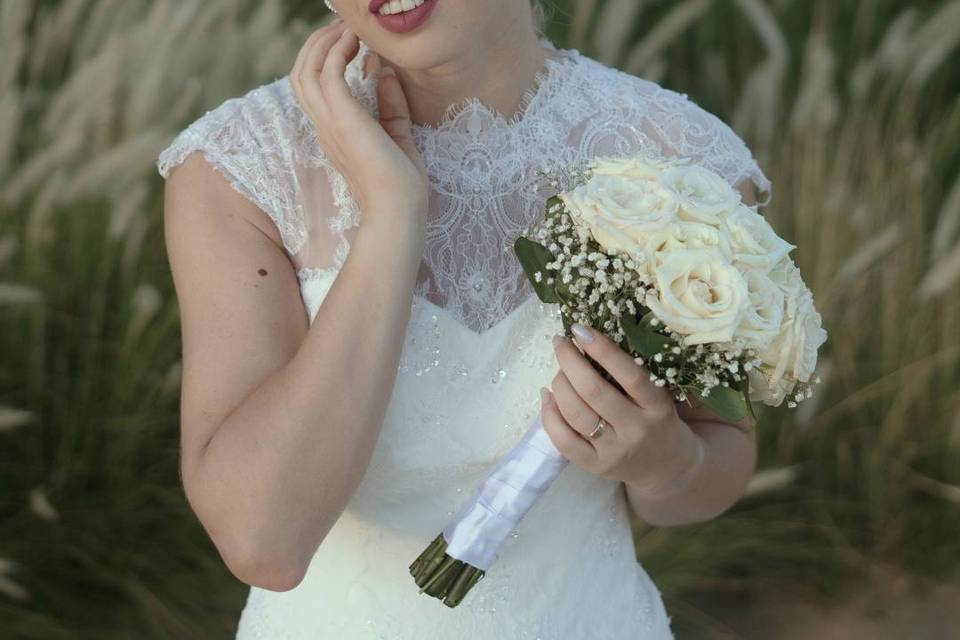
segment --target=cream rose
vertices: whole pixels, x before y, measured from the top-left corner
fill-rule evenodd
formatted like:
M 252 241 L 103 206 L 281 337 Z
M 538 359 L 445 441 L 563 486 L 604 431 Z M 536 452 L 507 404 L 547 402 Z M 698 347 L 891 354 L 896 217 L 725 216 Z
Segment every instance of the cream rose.
M 653 270 L 654 289 L 647 291 L 645 305 L 671 329 L 683 335 L 685 344 L 696 344 L 731 341 L 749 302 L 747 285 L 741 273 L 725 259 L 717 248 L 697 249 L 680 249 L 665 254 L 660 262 Z
M 819 347 L 827 340 L 827 333 L 822 327 L 822 318 L 814 308 L 812 294 L 807 289 L 799 300 L 795 300 L 793 315 L 784 322 L 780 333 L 768 347 L 760 355 L 763 365 L 760 371 L 752 371 L 747 373 L 755 394 L 761 396 L 764 402 L 777 407 L 794 389 L 797 382 L 808 382 L 816 366 Z
M 678 220 L 670 223 L 660 230 L 650 233 L 644 246 L 644 254 L 646 258 L 639 270 L 652 276 L 654 268 L 663 261 L 664 256 L 678 249 L 689 249 L 714 248 L 718 249 L 727 261 L 732 261 L 732 249 L 726 235 L 715 227 L 705 224 Z
M 716 173 L 700 165 L 676 165 L 665 170 L 661 179 L 664 184 L 675 192 L 679 201 L 678 215 L 681 219 L 718 226 L 720 223 L 719 214 L 726 211 L 731 211 L 740 205 L 740 195 L 732 186 Z
M 767 276 L 784 292 L 786 308 L 790 314 L 794 310 L 790 305 L 796 302 L 807 289 L 806 285 L 802 278 L 800 270 L 789 256 L 784 256 L 767 272 Z
M 747 373 L 749 388 L 749 397 L 751 401 L 762 402 L 770 406 L 780 406 L 786 396 L 791 393 L 796 385 L 795 381 L 782 378 L 778 385 L 772 385 L 769 376 L 771 367 L 764 365 L 760 368 L 753 367 Z
M 779 334 L 784 316 L 785 296 L 783 289 L 779 286 L 766 274 L 759 270 L 747 269 L 743 274 L 747 287 L 750 302 L 736 331 L 736 336 L 745 340 L 746 346 L 759 350 L 766 349 Z
M 593 160 L 590 164 L 591 174 L 596 175 L 606 175 L 637 179 L 658 180 L 662 173 L 664 165 L 651 159 L 635 156 L 622 158 L 618 157 L 600 157 Z
M 559 196 L 571 214 L 576 224 L 587 226 L 595 240 L 605 249 L 633 253 L 641 249 L 650 233 L 659 230 L 676 219 L 677 201 L 674 193 L 655 180 L 610 173 L 595 173 L 587 182 Z M 631 171 L 636 168 L 625 163 L 623 171 Z
M 728 237 L 733 250 L 733 261 L 747 267 L 768 271 L 785 257 L 796 247 L 778 236 L 763 216 L 746 206 L 741 205 L 732 210 L 719 214 L 721 229 Z
M 751 387 L 751 398 L 760 400 L 777 407 L 793 390 L 797 382 L 808 382 L 816 366 L 818 350 L 828 337 L 827 333 L 822 327 L 822 318 L 814 308 L 812 291 L 804 284 L 797 266 L 787 257 L 779 262 L 768 275 L 770 279 L 784 294 L 783 318 L 779 332 L 767 347 L 760 351 L 759 357 L 763 363 L 760 371 L 753 370 L 748 374 Z

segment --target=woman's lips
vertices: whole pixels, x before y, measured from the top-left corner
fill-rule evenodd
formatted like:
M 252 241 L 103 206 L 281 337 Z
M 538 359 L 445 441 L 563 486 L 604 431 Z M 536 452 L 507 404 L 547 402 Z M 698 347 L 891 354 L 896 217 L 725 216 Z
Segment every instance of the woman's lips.
M 372 0 L 369 6 L 371 11 L 382 26 L 391 32 L 400 33 L 411 31 L 424 23 L 439 0 L 425 0 L 421 5 L 409 10 L 400 13 L 382 16 L 379 12 L 381 6 L 387 3 L 387 0 Z

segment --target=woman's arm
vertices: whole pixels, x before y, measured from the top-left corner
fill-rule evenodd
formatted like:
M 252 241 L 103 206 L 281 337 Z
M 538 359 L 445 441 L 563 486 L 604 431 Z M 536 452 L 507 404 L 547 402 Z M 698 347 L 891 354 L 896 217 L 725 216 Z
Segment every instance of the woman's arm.
M 757 456 L 754 431 L 747 417 L 736 425 L 724 421 L 701 406 L 692 409 L 685 403 L 678 403 L 677 412 L 699 440 L 704 450 L 704 457 L 694 477 L 685 482 L 682 489 L 674 492 L 667 491 L 663 495 L 651 496 L 629 483 L 624 483 L 628 502 L 634 512 L 647 523 L 657 526 L 674 526 L 713 519 L 728 509 L 741 498 L 756 466 Z
M 412 290 L 422 249 L 418 220 L 423 212 L 398 210 L 360 228 L 344 265 L 309 326 L 294 271 L 267 216 L 232 189 L 198 154 L 193 154 L 167 179 L 164 232 L 181 312 L 183 349 L 181 474 L 187 497 L 231 571 L 245 583 L 281 591 L 298 584 L 313 554 L 342 511 L 363 476 L 377 438 L 394 379 L 410 310 Z
M 232 572 L 245 583 L 273 590 L 288 590 L 300 583 L 316 550 L 345 507 L 367 469 L 392 389 L 410 313 L 412 292 L 422 254 L 428 193 L 426 170 L 411 137 L 408 105 L 397 78 L 386 73 L 378 79 L 379 122 L 351 96 L 344 78 L 345 66 L 360 48 L 356 36 L 336 23 L 313 32 L 301 50 L 289 78 L 298 99 L 313 123 L 325 153 L 347 181 L 363 218 L 345 261 L 310 326 L 306 316 L 294 268 L 285 253 L 275 225 L 267 214 L 239 195 L 198 153 L 168 176 L 165 207 L 165 239 L 181 310 L 183 341 L 182 421 L 182 477 L 187 497 Z

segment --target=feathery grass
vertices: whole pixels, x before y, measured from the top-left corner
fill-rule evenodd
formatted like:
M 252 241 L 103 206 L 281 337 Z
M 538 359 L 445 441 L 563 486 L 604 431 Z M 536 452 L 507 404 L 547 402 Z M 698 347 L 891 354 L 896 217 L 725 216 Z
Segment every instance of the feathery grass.
M 684 528 L 654 530 L 634 521 L 638 556 L 665 594 L 679 630 L 709 627 L 696 604 L 713 593 L 767 586 L 833 595 L 871 575 L 875 566 L 895 566 L 920 579 L 946 580 L 957 574 L 960 483 L 960 87 L 960 1 L 950 0 L 791 3 L 754 0 L 687 0 L 671 3 L 555 0 L 548 32 L 555 41 L 684 93 L 740 131 L 774 184 L 774 198 L 766 212 L 779 233 L 799 247 L 794 254 L 830 331 L 817 396 L 795 412 L 765 411 L 759 429 L 760 469 L 742 502 L 714 521 Z M 183 498 L 178 475 L 179 326 L 161 235 L 161 182 L 152 163 L 167 140 L 205 110 L 287 72 L 301 43 L 323 13 L 322 3 L 304 0 L 10 0 L 0 4 L 0 345 L 0 623 L 6 638 L 231 638 L 246 589 L 229 575 Z

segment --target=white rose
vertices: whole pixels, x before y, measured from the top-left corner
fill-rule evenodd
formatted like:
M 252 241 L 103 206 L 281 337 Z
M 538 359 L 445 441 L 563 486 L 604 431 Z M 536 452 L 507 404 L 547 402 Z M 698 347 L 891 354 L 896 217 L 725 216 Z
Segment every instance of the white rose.
M 632 156 L 630 157 L 599 157 L 590 162 L 590 169 L 593 176 L 606 175 L 654 180 L 658 180 L 662 174 L 664 165 L 651 158 Z
M 722 253 L 716 248 L 680 249 L 664 254 L 662 261 L 652 270 L 656 290 L 648 290 L 645 299 L 646 306 L 671 329 L 683 335 L 685 344 L 695 344 L 730 341 L 749 303 L 747 285 L 741 273 L 723 257 Z
M 676 218 L 677 202 L 675 194 L 655 180 L 602 173 L 591 177 L 586 183 L 559 196 L 577 224 L 586 225 L 595 239 L 604 249 L 621 251 L 633 254 L 641 248 L 649 233 L 661 229 Z
M 719 214 L 722 230 L 728 237 L 733 250 L 733 261 L 747 267 L 761 269 L 768 271 L 785 257 L 796 247 L 778 236 L 763 216 L 748 207 L 741 205 L 732 210 Z
M 782 357 L 777 367 L 783 367 L 787 374 L 802 382 L 808 382 L 816 366 L 819 347 L 824 344 L 828 336 L 826 331 L 822 327 L 822 318 L 819 312 L 814 307 L 812 293 L 808 288 L 798 302 L 796 314 L 791 325 L 793 341 L 789 351 L 790 355 L 784 366 Z
M 765 274 L 783 291 L 788 312 L 792 314 L 794 307 L 789 305 L 796 303 L 807 288 L 800 271 L 793 261 L 789 256 L 784 256 Z
M 735 335 L 746 340 L 746 346 L 759 350 L 766 349 L 779 334 L 783 319 L 785 303 L 785 295 L 783 289 L 779 286 L 766 274 L 759 270 L 749 269 L 742 273 L 746 282 L 750 301 Z
M 651 276 L 655 267 L 661 263 L 665 255 L 679 249 L 690 249 L 717 248 L 728 262 L 732 261 L 732 250 L 727 236 L 715 227 L 706 224 L 678 220 L 670 223 L 660 230 L 651 233 L 644 246 L 645 261 L 641 266 L 639 270 Z
M 777 406 L 791 393 L 797 382 L 808 382 L 816 366 L 819 347 L 827 340 L 827 333 L 822 327 L 822 316 L 814 309 L 812 292 L 803 284 L 795 268 L 782 270 L 790 276 L 786 283 L 788 291 L 798 286 L 803 287 L 798 295 L 786 295 L 784 309 L 784 317 L 779 333 L 767 347 L 758 354 L 764 365 L 759 372 L 750 372 L 751 385 L 766 403 Z
M 680 206 L 678 216 L 682 219 L 718 226 L 720 222 L 719 216 L 721 212 L 734 210 L 740 203 L 740 195 L 732 186 L 716 173 L 704 167 L 696 165 L 679 165 L 667 169 L 662 176 L 662 182 L 677 193 Z
M 770 406 L 779 406 L 787 395 L 791 394 L 796 382 L 782 377 L 778 385 L 771 385 L 768 365 L 760 368 L 754 367 L 747 372 L 750 400 L 762 402 Z

